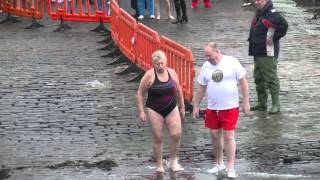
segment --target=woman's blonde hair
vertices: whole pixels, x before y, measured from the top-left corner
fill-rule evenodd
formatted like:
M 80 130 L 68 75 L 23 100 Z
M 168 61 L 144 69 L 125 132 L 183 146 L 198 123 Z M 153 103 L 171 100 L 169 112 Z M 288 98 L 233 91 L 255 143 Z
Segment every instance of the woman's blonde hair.
M 165 53 L 161 50 L 158 50 L 156 51 L 152 54 L 152 64 L 154 64 L 158 62 L 159 60 L 164 59 L 166 62 L 167 60 Z

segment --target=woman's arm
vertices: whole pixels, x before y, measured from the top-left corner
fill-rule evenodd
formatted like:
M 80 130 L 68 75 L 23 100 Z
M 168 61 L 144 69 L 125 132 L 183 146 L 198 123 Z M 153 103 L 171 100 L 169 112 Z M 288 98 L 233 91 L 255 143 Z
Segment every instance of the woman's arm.
M 177 98 L 178 102 L 178 106 L 181 107 L 185 108 L 183 94 L 179 81 L 179 79 L 176 73 L 173 69 L 170 69 L 171 72 L 170 73 L 171 76 L 174 81 L 175 81 L 176 85 Z
M 177 98 L 179 109 L 180 115 L 182 119 L 184 118 L 185 114 L 185 107 L 183 94 L 182 89 L 179 82 L 179 79 L 176 73 L 173 69 L 169 69 L 169 72 L 172 78 L 175 82 L 176 86 Z
M 136 99 L 137 107 L 139 115 L 140 122 L 141 121 L 146 121 L 146 116 L 143 103 L 144 103 L 144 95 L 147 91 L 149 87 L 149 83 L 151 78 L 151 74 L 149 69 L 142 78 L 136 95 Z

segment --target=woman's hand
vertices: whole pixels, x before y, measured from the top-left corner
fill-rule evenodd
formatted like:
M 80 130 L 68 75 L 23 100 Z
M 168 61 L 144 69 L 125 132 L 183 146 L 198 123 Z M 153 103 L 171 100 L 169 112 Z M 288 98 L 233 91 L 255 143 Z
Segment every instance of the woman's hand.
M 144 111 L 143 111 L 139 113 L 139 118 L 141 122 L 145 122 L 147 120 L 146 115 Z
M 179 107 L 179 113 L 182 121 L 183 119 L 184 121 L 185 115 L 185 107 Z

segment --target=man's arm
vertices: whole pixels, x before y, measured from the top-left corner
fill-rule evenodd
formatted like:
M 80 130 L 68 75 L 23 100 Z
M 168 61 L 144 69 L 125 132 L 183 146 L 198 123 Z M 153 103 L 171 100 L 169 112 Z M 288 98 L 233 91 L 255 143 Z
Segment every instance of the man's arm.
M 273 37 L 274 42 L 275 41 L 279 41 L 278 40 L 286 35 L 288 28 L 288 24 L 284 17 L 283 18 L 280 14 L 276 14 L 278 15 L 275 15 L 275 22 L 272 22 L 276 25 L 275 29 L 275 33 Z
M 205 85 L 203 85 L 199 84 L 196 96 L 193 102 L 193 117 L 196 119 L 200 118 L 199 117 L 199 109 L 200 103 L 202 100 L 206 91 L 207 86 Z
M 248 114 L 250 110 L 249 97 L 249 88 L 247 80 L 245 77 L 242 77 L 239 81 L 242 94 L 243 102 L 243 110 L 245 114 Z

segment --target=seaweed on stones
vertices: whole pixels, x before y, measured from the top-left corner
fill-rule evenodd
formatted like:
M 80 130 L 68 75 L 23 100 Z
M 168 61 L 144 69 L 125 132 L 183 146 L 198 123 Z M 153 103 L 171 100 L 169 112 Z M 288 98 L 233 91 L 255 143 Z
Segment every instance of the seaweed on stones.
M 66 161 L 58 164 L 52 165 L 47 166 L 47 168 L 54 169 L 56 169 L 69 166 L 74 166 L 77 164 L 75 162 L 71 161 Z
M 10 169 L 2 168 L 4 169 L 0 169 L 0 180 L 3 180 L 8 178 L 12 175 L 10 175 L 11 170 Z
M 108 160 L 104 160 L 100 161 L 90 164 L 89 163 L 89 167 L 95 167 L 100 168 L 98 169 L 106 170 L 110 171 L 112 167 L 117 167 L 118 165 L 112 160 L 106 159 Z M 87 167 L 88 167 L 88 166 L 85 166 Z
M 46 168 L 55 169 L 66 167 L 70 167 L 81 166 L 88 168 L 93 168 L 95 167 L 103 170 L 107 170 L 110 171 L 112 167 L 116 167 L 118 166 L 113 160 L 107 159 L 106 160 L 102 160 L 97 162 L 90 163 L 87 161 L 80 160 L 78 161 L 66 161 L 58 164 L 46 166 L 48 167 Z

